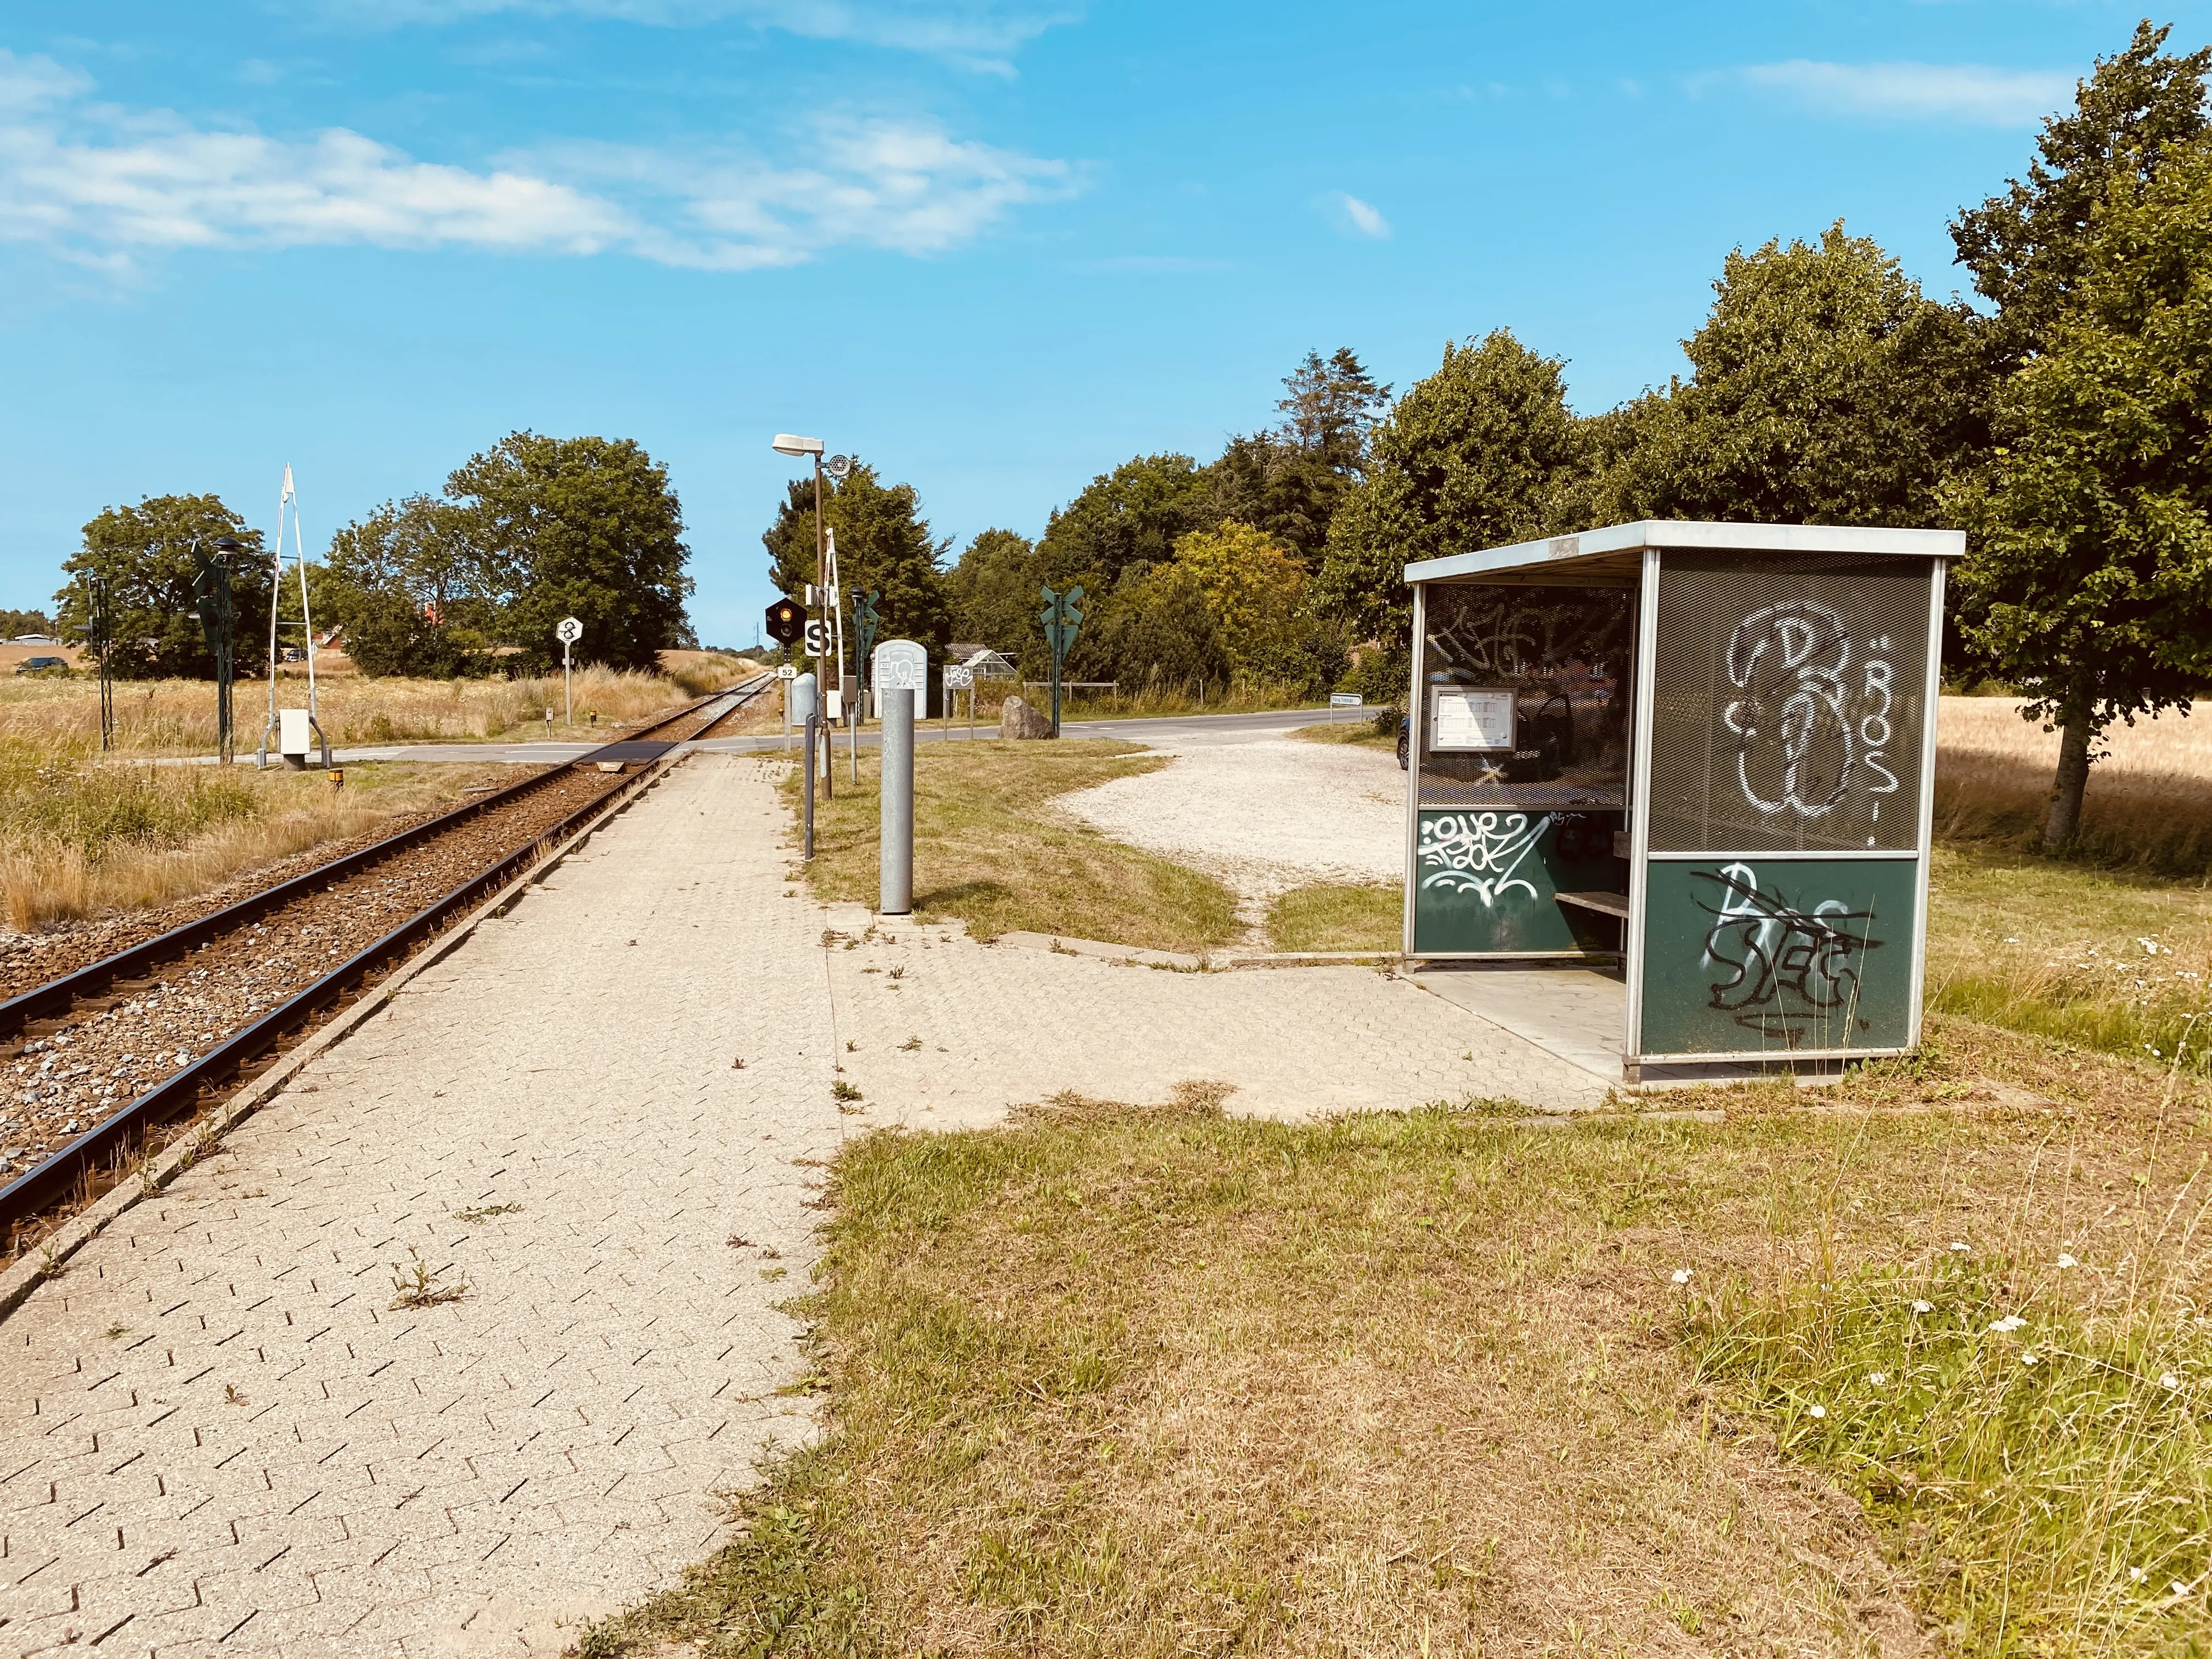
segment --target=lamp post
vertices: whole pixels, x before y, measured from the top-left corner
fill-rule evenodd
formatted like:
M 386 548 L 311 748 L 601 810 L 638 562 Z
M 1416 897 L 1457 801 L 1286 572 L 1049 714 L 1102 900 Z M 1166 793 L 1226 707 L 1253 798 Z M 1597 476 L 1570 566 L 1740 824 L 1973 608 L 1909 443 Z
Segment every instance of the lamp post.
M 823 442 L 821 439 L 780 433 L 772 441 L 772 449 L 782 455 L 810 458 L 813 468 L 817 557 L 814 585 L 835 634 L 841 702 L 842 699 L 844 625 L 841 608 L 831 596 L 836 583 L 836 571 L 825 532 L 823 490 L 825 470 L 833 480 L 842 480 L 850 470 L 850 461 L 842 454 L 830 457 L 825 469 Z M 834 771 L 834 741 L 823 745 L 824 797 L 831 793 Z M 857 725 L 853 736 L 857 745 Z

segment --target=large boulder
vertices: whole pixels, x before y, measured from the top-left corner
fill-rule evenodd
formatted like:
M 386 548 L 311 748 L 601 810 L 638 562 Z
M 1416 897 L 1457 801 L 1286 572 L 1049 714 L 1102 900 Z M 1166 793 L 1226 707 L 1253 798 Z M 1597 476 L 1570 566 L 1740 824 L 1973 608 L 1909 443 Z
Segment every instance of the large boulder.
M 1048 738 L 1054 735 L 1049 716 L 1017 695 L 1006 699 L 1001 715 L 1000 737 L 1008 739 Z

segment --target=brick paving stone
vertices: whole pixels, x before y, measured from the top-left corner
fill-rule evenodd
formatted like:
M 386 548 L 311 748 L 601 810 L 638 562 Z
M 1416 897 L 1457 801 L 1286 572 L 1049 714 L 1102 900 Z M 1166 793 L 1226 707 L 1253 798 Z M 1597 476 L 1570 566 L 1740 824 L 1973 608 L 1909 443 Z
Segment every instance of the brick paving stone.
M 0 1654 L 105 1635 L 100 1654 L 556 1652 L 580 1618 L 647 1593 L 713 1546 L 719 1492 L 749 1485 L 763 1448 L 798 1444 L 812 1429 L 805 1401 L 775 1395 L 803 1370 L 798 1324 L 778 1310 L 816 1260 L 812 1166 L 838 1146 L 817 907 L 788 899 L 769 770 L 755 760 L 714 757 L 681 767 L 518 905 L 408 986 L 386 1013 L 326 1054 L 164 1194 L 130 1210 L 0 1328 Z M 445 1306 L 392 1310 L 392 1276 L 415 1253 L 465 1296 Z M 762 1280 L 763 1249 L 777 1249 L 789 1279 Z M 509 1204 L 520 1210 L 463 1220 L 455 1212 Z
M 776 1392 L 802 1374 L 801 1328 L 777 1306 L 804 1285 L 818 1255 L 814 1204 L 843 1134 L 875 1123 L 977 1127 L 1058 1090 L 1148 1103 L 1188 1079 L 1231 1085 L 1231 1110 L 1294 1117 L 1498 1096 L 1555 1109 L 1599 1104 L 1603 1087 L 1580 1071 L 1412 983 L 1359 968 L 1181 974 L 1000 945 L 797 897 L 775 759 L 699 754 L 403 994 L 160 1196 L 129 1210 L 0 1325 L 0 1656 L 101 1634 L 101 1655 L 556 1653 L 585 1620 L 665 1584 L 720 1536 L 720 1493 L 750 1484 L 760 1457 L 816 1432 L 809 1405 Z M 418 1259 L 457 1302 L 394 1309 L 393 1275 Z M 863 1091 L 860 1111 L 839 1113 L 830 1090 L 841 1076 Z

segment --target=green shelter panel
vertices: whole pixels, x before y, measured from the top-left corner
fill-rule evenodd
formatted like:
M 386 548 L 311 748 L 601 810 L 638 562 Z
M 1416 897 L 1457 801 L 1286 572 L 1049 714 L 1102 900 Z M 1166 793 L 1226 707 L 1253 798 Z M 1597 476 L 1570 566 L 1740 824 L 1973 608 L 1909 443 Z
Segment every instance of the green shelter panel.
M 1612 836 L 1622 824 L 1620 813 L 1570 813 L 1489 810 L 1420 811 L 1413 871 L 1414 953 L 1523 955 L 1583 952 L 1614 953 L 1621 949 L 1622 923 L 1601 913 L 1559 902 L 1558 894 L 1565 892 L 1625 892 L 1626 864 L 1611 854 Z
M 1910 859 L 1769 859 L 1743 854 L 1692 861 L 1656 860 L 1649 865 L 1644 921 L 1640 1052 L 1646 1055 L 1903 1048 L 1910 1040 L 1918 863 Z

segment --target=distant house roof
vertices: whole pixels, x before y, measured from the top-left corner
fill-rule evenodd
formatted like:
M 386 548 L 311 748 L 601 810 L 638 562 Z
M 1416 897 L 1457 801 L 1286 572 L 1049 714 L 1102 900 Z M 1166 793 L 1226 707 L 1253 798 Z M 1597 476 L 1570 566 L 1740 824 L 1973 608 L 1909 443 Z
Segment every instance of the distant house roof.
M 13 637 L 6 642 L 12 644 L 32 646 L 58 646 L 62 642 L 57 636 L 36 634 L 29 634 Z
M 984 647 L 965 647 L 956 646 L 949 647 L 949 653 L 972 671 L 987 678 L 1015 678 L 1018 672 L 1015 664 L 1004 654 Z M 963 650 L 969 650 L 971 654 L 961 655 Z

